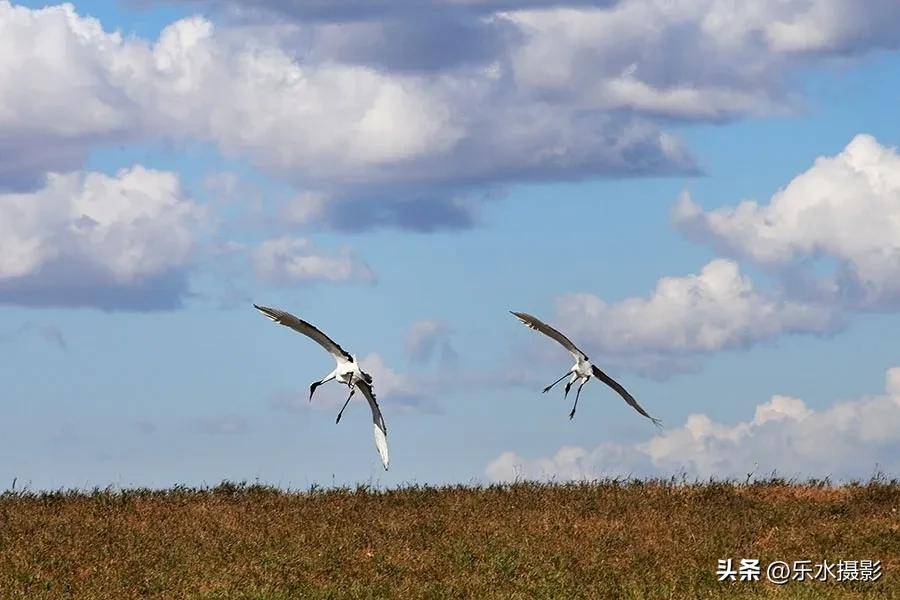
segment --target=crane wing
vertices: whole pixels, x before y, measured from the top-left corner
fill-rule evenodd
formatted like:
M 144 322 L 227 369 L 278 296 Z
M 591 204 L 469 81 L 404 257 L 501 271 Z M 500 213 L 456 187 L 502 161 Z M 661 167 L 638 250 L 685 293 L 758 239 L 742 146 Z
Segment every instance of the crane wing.
M 614 390 L 631 406 L 641 415 L 651 420 L 655 426 L 662 428 L 661 421 L 651 416 L 642 408 L 628 391 L 620 384 L 593 364 L 592 367 L 593 376 L 605 383 Z
M 284 325 L 310 338 L 319 344 L 327 351 L 338 361 L 348 361 L 353 362 L 353 358 L 335 342 L 315 326 L 285 311 L 279 309 L 262 306 L 254 304 L 254 307 L 271 320 L 276 323 Z
M 533 316 L 525 313 L 510 311 L 516 318 L 530 328 L 540 332 L 557 341 L 577 359 L 580 358 L 587 360 L 587 356 L 579 349 L 562 333 Z
M 388 470 L 389 464 L 389 459 L 387 441 L 387 429 L 373 390 L 371 384 L 361 379 L 355 379 L 355 386 L 363 393 L 369 404 L 372 413 L 375 444 L 382 461 L 385 470 Z

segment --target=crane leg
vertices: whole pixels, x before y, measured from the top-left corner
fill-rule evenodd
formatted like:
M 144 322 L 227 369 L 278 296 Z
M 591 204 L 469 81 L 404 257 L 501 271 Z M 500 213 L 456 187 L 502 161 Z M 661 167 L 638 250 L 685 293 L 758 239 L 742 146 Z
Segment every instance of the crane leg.
M 337 416 L 336 420 L 336 424 L 340 422 L 343 413 L 350 401 L 352 397 L 355 392 L 355 388 L 352 388 L 350 393 L 342 408 Z
M 570 374 L 570 372 L 568 372 L 565 374 L 552 384 L 548 386 L 543 389 L 543 393 L 546 393 Z
M 586 378 L 579 386 L 576 393 L 576 398 L 572 410 L 569 415 L 570 420 L 574 418 L 580 393 L 587 380 Z

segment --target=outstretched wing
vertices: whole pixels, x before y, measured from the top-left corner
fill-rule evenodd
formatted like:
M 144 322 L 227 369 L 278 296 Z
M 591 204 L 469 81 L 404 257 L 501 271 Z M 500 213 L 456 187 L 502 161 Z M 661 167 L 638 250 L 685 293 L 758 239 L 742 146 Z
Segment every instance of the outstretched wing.
M 570 352 L 577 360 L 579 357 L 587 360 L 587 356 L 570 341 L 567 337 L 557 330 L 541 321 L 535 317 L 525 313 L 510 311 L 514 316 L 528 327 L 540 332 L 555 340 Z
M 375 444 L 380 456 L 385 470 L 388 470 L 389 464 L 389 459 L 386 435 L 387 435 L 387 429 L 373 390 L 371 384 L 365 380 L 355 379 L 355 386 L 363 393 L 369 404 L 372 413 Z
M 604 382 L 622 396 L 625 401 L 643 416 L 649 419 L 658 427 L 662 427 L 660 420 L 651 416 L 642 408 L 628 391 L 621 385 L 601 370 L 596 366 L 592 364 L 592 370 L 594 377 Z
M 254 307 L 271 320 L 276 323 L 284 325 L 291 328 L 300 333 L 305 335 L 315 341 L 331 354 L 339 361 L 347 360 L 353 363 L 353 358 L 335 342 L 315 326 L 287 312 L 278 309 L 261 306 L 254 304 Z

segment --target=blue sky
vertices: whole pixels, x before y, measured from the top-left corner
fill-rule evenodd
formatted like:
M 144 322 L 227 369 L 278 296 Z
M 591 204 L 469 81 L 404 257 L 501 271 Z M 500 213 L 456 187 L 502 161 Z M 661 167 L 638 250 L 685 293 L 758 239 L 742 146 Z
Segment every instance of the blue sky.
M 759 10 L 733 14 L 731 3 L 709 0 L 675 6 L 639 0 L 604 3 L 433 0 L 427 26 L 413 4 L 377 5 L 267 0 L 249 11 L 238 3 L 186 0 L 165 2 L 77 2 L 70 8 L 0 1 L 0 221 L 0 380 L 6 382 L 0 431 L 0 483 L 17 479 L 35 488 L 193 484 L 255 479 L 284 486 L 370 482 L 482 482 L 523 477 L 563 479 L 623 475 L 745 476 L 749 472 L 852 478 L 900 471 L 900 314 L 900 124 L 896 118 L 900 89 L 900 9 L 876 1 L 864 15 L 844 0 L 761 4 Z M 344 390 L 332 383 L 306 403 L 308 385 L 332 369 L 331 359 L 310 340 L 265 321 L 251 303 L 280 307 L 319 325 L 370 369 L 388 426 L 392 468 L 384 474 L 372 443 L 369 410 L 359 401 L 334 425 Z M 515 322 L 507 310 L 527 311 L 561 328 L 667 426 L 660 433 L 598 381 L 586 386 L 574 421 L 561 391 L 539 392 L 571 365 L 565 351 Z

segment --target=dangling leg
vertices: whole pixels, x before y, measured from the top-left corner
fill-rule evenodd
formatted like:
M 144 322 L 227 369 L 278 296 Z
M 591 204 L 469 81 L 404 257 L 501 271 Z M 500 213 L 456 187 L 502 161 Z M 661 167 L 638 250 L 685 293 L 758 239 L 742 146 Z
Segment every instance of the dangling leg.
M 564 399 L 568 397 L 567 396 L 572 386 L 578 378 L 579 378 L 577 374 L 573 372 L 570 380 L 565 387 Z
M 351 399 L 355 392 L 355 388 L 351 388 L 350 394 L 345 402 L 345 403 L 337 416 L 336 420 L 336 424 L 340 422 L 342 415 L 342 414 L 349 403 Z
M 580 393 L 583 387 L 588 380 L 588 378 L 584 378 L 584 379 L 580 384 L 577 390 L 575 402 L 572 410 L 569 416 L 571 421 L 573 419 L 575 414 Z
M 332 371 L 330 374 L 320 381 L 314 382 L 310 385 L 310 390 L 309 401 L 311 402 L 313 394 L 317 387 L 329 381 L 333 380 L 336 376 L 335 371 Z
M 546 393 L 553 387 L 567 377 L 570 373 L 571 372 L 568 372 L 565 374 L 552 384 L 548 386 L 543 389 L 543 393 Z

